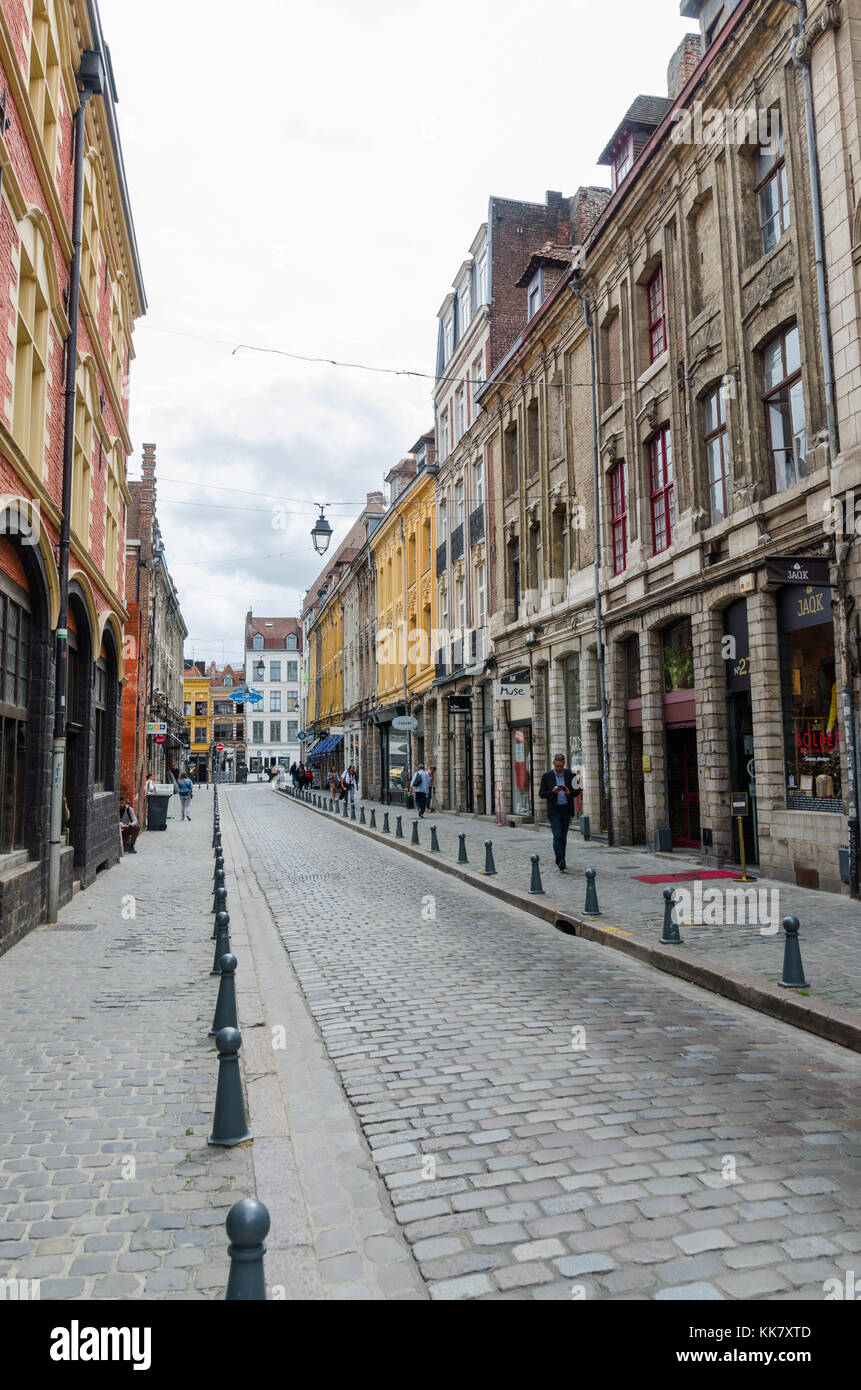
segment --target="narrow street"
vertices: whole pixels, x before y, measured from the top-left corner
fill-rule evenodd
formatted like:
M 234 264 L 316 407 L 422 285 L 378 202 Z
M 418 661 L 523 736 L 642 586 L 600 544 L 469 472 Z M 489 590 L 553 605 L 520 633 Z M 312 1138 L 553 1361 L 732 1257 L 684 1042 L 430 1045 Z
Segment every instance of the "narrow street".
M 277 975 L 288 961 L 393 1206 L 394 1216 L 432 1298 L 823 1299 L 823 1281 L 843 1277 L 861 1247 L 857 1215 L 861 1167 L 861 1058 L 537 921 L 263 788 L 252 785 L 223 791 L 227 843 L 244 846 L 246 902 L 265 900 L 286 952 L 282 962 L 266 951 L 267 915 L 256 913 L 251 946 L 268 961 L 266 1027 L 282 1025 Z M 319 1128 L 302 1178 L 314 1249 L 325 1280 L 360 1281 L 364 1238 L 325 1186 L 338 1184 L 338 1162 L 325 1166 Z M 281 1071 L 288 1105 L 292 1068 Z

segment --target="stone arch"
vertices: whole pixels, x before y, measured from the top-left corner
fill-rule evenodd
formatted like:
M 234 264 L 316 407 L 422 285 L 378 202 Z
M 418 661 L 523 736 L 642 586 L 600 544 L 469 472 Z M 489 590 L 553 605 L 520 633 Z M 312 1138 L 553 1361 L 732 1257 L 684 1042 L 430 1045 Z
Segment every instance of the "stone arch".
M 8 518 L 14 517 L 17 524 L 28 526 L 37 544 L 20 544 L 20 555 L 29 579 L 31 567 L 40 590 L 40 596 L 46 607 L 46 621 L 52 630 L 56 628 L 59 618 L 60 598 L 59 581 L 52 543 L 36 503 L 20 494 L 0 494 L 0 535 L 7 535 L 10 523 Z M 28 558 L 35 563 L 28 567 Z
M 70 598 L 76 597 L 80 605 L 84 609 L 88 628 L 89 641 L 88 658 L 93 661 L 98 659 L 101 643 L 101 629 L 95 595 L 91 582 L 84 571 L 77 569 L 70 572 Z M 84 658 L 84 652 L 82 644 L 80 657 Z

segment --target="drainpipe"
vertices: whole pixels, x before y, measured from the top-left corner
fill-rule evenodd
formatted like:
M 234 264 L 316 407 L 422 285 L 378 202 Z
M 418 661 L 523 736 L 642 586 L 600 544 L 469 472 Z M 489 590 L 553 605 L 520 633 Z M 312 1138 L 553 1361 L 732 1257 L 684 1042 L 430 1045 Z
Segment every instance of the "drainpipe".
M 90 97 L 102 93 L 103 74 L 101 56 L 97 50 L 84 50 L 78 75 L 79 101 L 73 124 L 74 158 L 72 232 L 73 253 L 70 268 L 68 317 L 70 330 L 65 346 L 66 363 L 61 527 L 59 541 L 59 574 L 60 602 L 55 651 L 55 710 L 52 758 L 47 906 L 47 921 L 53 924 L 57 920 L 60 892 L 60 861 L 66 751 L 66 705 L 70 531 L 73 475 L 77 345 L 80 287 L 86 104 Z
M 602 737 L 602 771 L 604 787 L 607 824 L 607 844 L 612 847 L 614 841 L 609 761 L 608 720 L 600 583 L 600 487 L 597 388 L 597 363 L 593 320 L 588 300 L 582 289 L 579 277 L 575 276 L 569 282 L 571 290 L 583 306 L 590 347 L 593 438 L 593 498 L 594 520 L 594 600 L 596 631 L 596 648 L 599 682 Z
M 824 252 L 823 222 L 810 63 L 810 50 L 806 43 L 807 0 L 787 0 L 796 6 L 798 13 L 798 31 L 791 44 L 792 61 L 802 76 L 804 100 L 808 167 L 811 187 L 819 331 L 822 355 L 830 461 L 833 468 L 839 453 L 831 343 L 828 315 Z M 837 545 L 837 581 L 840 615 L 838 630 L 842 668 L 848 678 L 840 690 L 846 742 L 848 797 L 849 885 L 851 898 L 859 899 L 859 821 L 857 777 L 858 757 L 850 667 L 847 601 L 849 584 L 846 568 L 855 528 L 850 523 L 844 532 L 845 539 Z

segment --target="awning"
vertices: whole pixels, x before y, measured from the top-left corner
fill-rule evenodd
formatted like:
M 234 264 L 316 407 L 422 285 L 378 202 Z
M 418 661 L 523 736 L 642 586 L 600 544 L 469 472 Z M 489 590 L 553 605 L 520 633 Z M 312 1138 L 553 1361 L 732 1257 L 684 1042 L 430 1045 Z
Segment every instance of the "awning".
M 322 739 L 311 751 L 307 756 L 306 761 L 315 760 L 331 751 L 339 745 L 344 740 L 342 735 L 328 736 Z

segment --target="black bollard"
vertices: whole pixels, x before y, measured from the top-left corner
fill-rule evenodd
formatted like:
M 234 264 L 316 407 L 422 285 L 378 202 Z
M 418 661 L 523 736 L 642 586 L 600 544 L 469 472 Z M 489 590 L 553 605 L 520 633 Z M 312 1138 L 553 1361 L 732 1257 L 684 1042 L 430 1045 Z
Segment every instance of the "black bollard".
M 343 805 L 343 818 L 348 818 L 348 805 L 346 800 L 344 800 Z
M 270 1228 L 270 1215 L 265 1205 L 255 1198 L 244 1198 L 233 1205 L 226 1218 L 225 1227 L 229 1241 L 228 1252 L 231 1261 L 225 1300 L 250 1301 L 262 1301 L 266 1298 L 263 1259 L 266 1249 L 264 1242 Z
M 224 868 L 217 870 L 214 877 L 213 900 L 211 911 L 217 912 L 216 901 L 216 896 L 219 887 L 224 887 L 226 893 L 225 876 Z
M 435 826 L 431 826 L 431 836 L 430 853 L 440 853 L 440 849 L 437 836 L 437 831 Z
M 389 814 L 387 810 L 384 814 L 382 830 L 383 833 L 390 833 Z
M 369 824 L 370 828 L 376 828 L 375 808 L 372 807 L 370 810 L 370 820 Z
M 329 804 L 328 808 L 330 813 L 334 811 L 334 801 L 330 796 L 329 800 Z
M 218 870 L 224 870 L 224 858 L 222 854 L 220 854 L 216 857 L 213 878 L 213 882 L 214 884 Z
M 403 839 L 404 838 L 402 824 L 402 816 L 399 814 L 396 818 L 396 822 L 395 837 Z
M 219 1066 L 212 1132 L 207 1140 L 210 1145 L 230 1147 L 253 1138 L 246 1119 L 246 1110 L 239 1067 L 239 1053 L 241 1046 L 241 1035 L 238 1029 L 228 1027 L 221 1030 L 216 1037 Z
M 366 825 L 365 809 L 363 805 L 360 808 L 359 824 Z
M 213 966 L 210 972 L 211 975 L 220 975 L 222 957 L 230 953 L 229 932 L 229 915 L 226 910 L 216 914 L 216 941 L 214 955 Z
M 534 854 L 530 857 L 532 866 L 531 873 L 531 880 L 530 887 L 528 891 L 532 894 L 544 894 L 539 867 L 540 859 L 539 855 Z
M 215 889 L 213 912 L 217 915 L 219 911 L 226 911 L 227 901 L 227 894 L 226 889 L 222 883 Z
M 356 820 L 355 806 L 354 803 L 351 803 L 350 810 L 350 817 L 351 821 L 355 822 Z
M 465 843 L 465 833 L 460 833 L 458 837 L 459 842 L 458 851 L 457 862 L 463 864 L 469 863 Z
M 783 977 L 778 983 L 780 987 L 789 988 L 809 988 L 809 982 L 805 981 L 798 937 L 800 923 L 798 918 L 794 916 L 788 916 L 783 919 L 783 926 L 785 937 L 783 968 Z
M 492 846 L 492 841 L 489 840 L 485 842 L 485 865 L 482 872 L 486 875 L 495 875 L 496 871 L 493 857 Z
M 680 934 L 678 925 L 673 915 L 674 890 L 668 887 L 663 890 L 664 908 L 663 929 L 659 944 L 668 945 L 684 944 Z
M 418 830 L 419 823 L 417 818 L 412 821 L 411 841 L 409 842 L 413 845 L 418 846 L 420 842 Z
M 235 991 L 235 973 L 237 966 L 236 957 L 228 953 L 220 959 L 221 975 L 213 1023 L 208 1035 L 214 1038 L 223 1027 L 237 1028 L 237 1021 Z
M 596 871 L 592 868 L 585 870 L 586 884 L 586 897 L 584 911 L 584 915 L 593 916 L 597 916 L 602 915 L 600 911 L 598 902 L 595 882 L 596 878 Z

